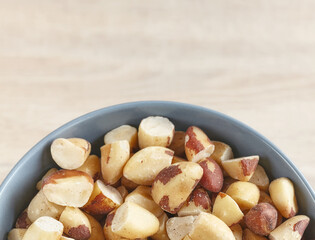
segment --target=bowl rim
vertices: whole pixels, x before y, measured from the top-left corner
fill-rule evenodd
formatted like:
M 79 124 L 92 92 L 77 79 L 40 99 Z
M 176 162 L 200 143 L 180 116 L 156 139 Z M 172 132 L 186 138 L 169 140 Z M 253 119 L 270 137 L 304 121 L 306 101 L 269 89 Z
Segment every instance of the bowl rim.
M 315 193 L 308 181 L 306 179 L 291 160 L 274 144 L 269 140 L 251 127 L 244 123 L 234 118 L 220 112 L 205 107 L 187 103 L 172 101 L 161 101 L 152 100 L 148 101 L 136 101 L 123 103 L 112 105 L 96 110 L 90 112 L 80 116 L 64 124 L 51 132 L 43 138 L 32 147 L 27 152 L 14 166 L 10 171 L 3 181 L 0 186 L 0 197 L 3 190 L 10 181 L 14 174 L 22 164 L 22 163 L 28 159 L 28 155 L 31 155 L 35 150 L 43 147 L 47 144 L 46 139 L 52 136 L 57 134 L 65 129 L 83 121 L 87 119 L 92 118 L 104 114 L 104 112 L 113 110 L 117 108 L 126 108 L 139 107 L 139 105 L 148 105 L 152 104 L 156 105 L 165 104 L 171 105 L 175 107 L 184 107 L 193 108 L 197 110 L 209 112 L 222 118 L 224 118 L 239 126 L 241 128 L 249 131 L 253 134 L 258 136 L 267 145 L 274 151 L 279 155 L 292 167 L 295 172 L 305 185 L 313 199 L 315 202 Z

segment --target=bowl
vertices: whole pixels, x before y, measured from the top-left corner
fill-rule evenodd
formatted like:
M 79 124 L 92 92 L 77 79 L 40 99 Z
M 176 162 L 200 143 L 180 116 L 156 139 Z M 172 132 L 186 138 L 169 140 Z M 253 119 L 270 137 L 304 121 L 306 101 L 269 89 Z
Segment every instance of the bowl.
M 195 125 L 204 130 L 211 139 L 225 142 L 232 147 L 235 156 L 243 156 L 256 154 L 260 156 L 260 163 L 265 169 L 270 179 L 281 177 L 288 177 L 294 182 L 298 203 L 300 208 L 299 213 L 309 216 L 311 220 L 310 224 L 305 233 L 307 237 L 315 237 L 315 228 L 309 227 L 315 224 L 315 194 L 311 187 L 303 176 L 295 166 L 280 150 L 264 137 L 249 127 L 238 121 L 215 111 L 201 107 L 182 103 L 158 101 L 145 101 L 143 102 L 135 102 L 122 104 L 101 109 L 82 116 L 64 125 L 48 135 L 32 148 L 16 165 L 5 179 L 0 187 L 0 239 L 6 239 L 7 234 L 12 228 L 18 215 L 25 209 L 36 192 L 35 185 L 49 168 L 56 166 L 50 155 L 50 146 L 53 140 L 59 137 L 79 137 L 84 138 L 92 143 L 92 153 L 100 156 L 100 152 L 99 148 L 104 144 L 103 139 L 105 133 L 110 130 L 122 124 L 127 124 L 138 126 L 141 120 L 146 117 L 152 115 L 159 115 L 167 117 L 175 124 L 176 130 L 184 130 L 191 125 Z

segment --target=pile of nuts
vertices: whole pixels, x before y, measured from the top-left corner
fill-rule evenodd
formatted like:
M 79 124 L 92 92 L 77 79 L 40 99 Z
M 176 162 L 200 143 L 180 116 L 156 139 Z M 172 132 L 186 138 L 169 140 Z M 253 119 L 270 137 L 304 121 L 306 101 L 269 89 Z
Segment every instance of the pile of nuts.
M 138 130 L 134 127 L 127 125 L 120 126 L 107 133 L 104 138 L 105 145 L 101 147 L 101 158 L 91 154 L 91 143 L 81 138 L 55 139 L 51 146 L 51 154 L 53 159 L 61 169 L 51 168 L 36 185 L 38 192 L 27 207 L 17 219 L 15 227 L 8 234 L 8 240 L 60 240 L 65 239 L 88 240 L 126 240 L 130 239 L 177 240 L 250 240 L 261 239 L 280 240 L 301 239 L 310 219 L 304 215 L 297 215 L 298 209 L 293 182 L 283 176 L 270 182 L 265 170 L 259 163 L 259 155 L 234 158 L 231 147 L 223 142 L 211 141 L 201 129 L 192 125 L 185 131 L 175 131 L 174 125 L 166 118 L 158 116 L 151 116 L 142 120 Z

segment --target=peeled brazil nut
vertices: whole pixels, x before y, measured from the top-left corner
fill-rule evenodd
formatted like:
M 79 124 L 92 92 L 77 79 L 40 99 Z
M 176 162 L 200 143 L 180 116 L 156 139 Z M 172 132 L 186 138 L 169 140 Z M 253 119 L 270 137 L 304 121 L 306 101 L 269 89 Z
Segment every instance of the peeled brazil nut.
M 198 215 L 192 226 L 192 229 L 190 233 L 189 232 L 189 237 L 193 240 L 235 240 L 235 238 L 230 228 L 221 220 L 215 216 L 209 213 L 205 213 L 203 212 Z
M 91 225 L 89 220 L 86 216 L 80 209 L 71 207 L 66 207 L 64 211 L 62 213 L 59 220 L 64 226 L 64 232 L 69 236 L 77 240 L 86 240 L 90 238 L 91 234 Z
M 168 148 L 156 146 L 150 146 L 152 147 L 147 147 L 139 151 L 132 156 L 128 161 L 125 166 L 123 170 L 123 175 L 128 179 L 137 184 L 144 185 L 151 185 L 159 172 L 164 168 L 171 165 L 172 160 L 174 152 Z
M 139 147 L 142 149 L 149 146 L 155 146 L 168 147 L 171 143 L 172 142 L 175 130 L 174 124 L 167 119 L 167 118 L 159 116 L 149 116 L 141 121 L 140 126 L 139 124 L 138 137 Z
M 61 238 L 63 231 L 64 227 L 62 223 L 53 218 L 45 216 L 39 218 L 28 228 L 23 237 L 23 240 L 58 240 Z
M 156 240 L 169 240 L 169 238 L 167 234 L 166 227 L 166 222 L 168 221 L 168 217 L 166 213 L 164 211 L 162 215 L 158 217 L 159 223 L 159 229 L 154 235 L 150 236 L 151 239 Z
M 18 228 L 14 228 L 8 233 L 8 237 L 7 240 L 22 240 L 24 235 L 25 235 L 26 229 Z
M 210 214 L 211 208 L 211 201 L 209 196 L 207 192 L 201 187 L 197 187 L 191 194 L 190 196 L 180 210 L 177 212 L 178 216 L 190 216 L 197 215 L 201 212 L 209 212 Z
M 114 217 L 116 210 L 117 209 L 115 209 L 106 216 L 105 225 L 104 223 L 103 232 L 106 240 L 129 240 L 129 238 L 125 238 L 120 236 L 113 232 L 112 231 L 111 227 L 112 225 L 112 221 Z
M 276 226 L 277 220 L 277 211 L 271 204 L 267 203 L 260 203 L 255 206 L 249 210 L 249 211 L 245 216 L 245 222 L 248 228 L 255 233 L 259 235 L 267 236 Z
M 239 181 L 232 183 L 228 188 L 226 192 L 230 197 L 232 197 L 242 210 L 246 210 L 251 208 L 255 206 L 258 202 L 260 194 L 259 188 L 254 184 L 249 182 L 246 182 Z
M 109 212 L 118 207 L 123 203 L 123 200 L 118 190 L 113 187 L 109 185 L 105 185 L 101 180 L 97 180 L 94 185 L 93 191 L 88 201 L 84 206 L 83 208 L 86 212 L 91 214 L 94 215 L 100 215 L 109 213 Z
M 123 173 L 123 169 L 130 156 L 130 148 L 129 144 L 127 140 L 121 140 L 108 144 L 107 144 L 101 147 L 101 165 L 102 175 L 103 179 L 106 184 L 114 184 L 122 177 Z
M 218 141 L 212 141 L 215 147 L 214 152 L 212 153 L 210 157 L 214 160 L 221 166 L 221 162 L 225 160 L 232 159 L 234 158 L 234 155 L 232 149 L 228 144 Z
M 250 179 L 253 175 L 256 169 L 257 165 L 259 161 L 259 156 L 255 155 L 256 156 L 251 156 L 238 158 L 227 160 L 222 161 L 221 163 L 224 169 L 230 177 L 242 181 L 249 181 Z
M 187 216 L 183 217 L 173 217 L 169 219 L 166 223 L 166 230 L 170 240 L 181 240 L 187 235 L 191 232 L 193 224 L 196 218 L 195 216 Z
M 136 204 L 132 202 L 126 202 L 120 206 L 117 210 L 114 216 L 112 221 L 111 230 L 118 235 L 122 237 L 134 239 L 135 238 L 145 238 L 150 236 L 156 233 L 159 229 L 159 221 L 152 213 Z
M 197 162 L 204 158 L 206 158 L 210 156 L 213 152 L 215 148 L 213 143 L 210 140 L 206 134 L 199 128 L 195 126 L 191 126 L 186 130 L 185 139 L 185 151 L 188 161 Z
M 80 207 L 84 206 L 87 202 L 93 190 L 94 182 L 91 176 L 84 172 L 73 170 L 59 170 L 43 180 L 43 184 L 42 188 L 44 194 L 49 201 L 59 205 L 65 206 Z
M 269 185 L 269 179 L 263 167 L 259 165 L 257 165 L 256 169 L 252 177 L 250 178 L 249 182 L 251 182 L 258 186 L 260 190 L 264 191 L 268 191 Z
M 270 184 L 269 187 L 270 196 L 274 204 L 279 211 L 283 217 L 288 218 L 295 216 L 298 211 L 298 207 L 293 183 L 287 178 L 284 177 L 273 180 Z
M 67 139 L 63 138 L 59 138 L 55 140 L 54 140 L 51 146 L 51 152 L 53 160 L 58 164 L 61 168 L 71 170 L 75 169 L 81 166 L 85 161 L 89 155 L 91 150 L 91 144 L 87 141 L 85 139 L 77 138 L 71 138 Z
M 76 169 L 75 170 L 84 172 L 90 175 L 93 179 L 95 181 L 101 178 L 101 162 L 98 156 L 94 155 L 90 155 L 84 163 L 83 165 Z
M 34 222 L 35 221 L 39 218 L 43 216 L 48 216 L 56 219 L 60 219 L 59 218 L 61 214 L 64 209 L 64 207 L 56 204 L 47 200 L 46 196 L 44 195 L 43 190 L 40 190 L 34 197 L 31 201 L 27 209 L 27 217 L 29 218 L 30 222 Z
M 218 217 L 219 218 L 229 226 L 231 226 L 234 224 L 236 224 L 241 221 L 244 215 L 236 202 L 228 195 L 224 193 L 220 192 L 217 196 L 214 203 L 213 208 L 212 214 Z
M 133 202 L 146 209 L 152 213 L 157 217 L 161 216 L 164 213 L 160 206 L 154 202 L 151 196 L 151 187 L 143 186 L 138 186 L 136 189 L 126 196 L 125 201 L 126 202 L 128 201 Z
M 286 240 L 290 239 L 295 240 L 300 240 L 302 237 L 306 228 L 308 225 L 310 220 L 308 216 L 302 215 L 298 215 L 289 219 L 284 222 L 270 233 L 269 238 L 271 240 Z
M 163 210 L 173 214 L 177 212 L 182 206 L 188 198 L 200 180 L 203 174 L 203 169 L 197 163 L 189 162 L 180 162 L 172 165 L 163 169 L 156 177 L 152 186 L 152 197 L 155 202 L 160 205 Z
M 243 230 L 241 226 L 239 225 L 241 224 L 236 224 L 230 227 L 230 228 L 235 238 L 235 240 L 242 240 L 243 232 Z
M 218 192 L 222 189 L 223 183 L 223 175 L 222 171 L 220 167 L 214 160 L 210 158 L 206 158 L 206 159 L 200 161 L 199 164 L 203 169 L 203 175 L 200 181 L 201 186 L 202 186 L 207 190 L 211 191 L 212 192 Z
M 113 143 L 113 142 L 125 140 L 128 141 L 130 148 L 130 152 L 137 150 L 138 146 L 138 135 L 137 130 L 136 128 L 129 125 L 122 125 L 106 133 L 104 137 L 104 141 L 105 145 Z

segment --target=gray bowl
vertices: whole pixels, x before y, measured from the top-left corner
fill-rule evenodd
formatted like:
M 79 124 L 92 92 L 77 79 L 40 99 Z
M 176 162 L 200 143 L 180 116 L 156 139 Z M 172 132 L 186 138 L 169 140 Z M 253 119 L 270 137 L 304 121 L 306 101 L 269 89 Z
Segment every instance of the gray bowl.
M 19 213 L 28 206 L 28 204 L 36 192 L 35 186 L 37 182 L 49 168 L 55 166 L 50 154 L 50 145 L 55 138 L 62 137 L 79 137 L 84 138 L 92 143 L 92 153 L 100 155 L 99 147 L 103 145 L 103 137 L 106 132 L 122 124 L 128 124 L 136 126 L 140 123 L 141 119 L 151 115 L 159 115 L 167 117 L 175 124 L 177 130 L 185 130 L 189 125 L 194 125 L 198 126 L 206 132 L 211 139 L 226 142 L 231 146 L 234 152 L 235 156 L 243 156 L 257 154 L 261 157 L 260 163 L 266 170 L 268 175 L 271 179 L 281 177 L 289 177 L 294 183 L 298 202 L 300 209 L 299 214 L 305 214 L 312 219 L 305 235 L 309 238 L 315 236 L 315 228 L 310 227 L 314 225 L 315 217 L 315 195 L 313 190 L 306 180 L 290 160 L 276 147 L 268 140 L 252 129 L 238 121 L 220 113 L 205 108 L 187 104 L 172 102 L 150 101 L 144 102 L 136 102 L 118 105 L 98 110 L 80 117 L 62 126 L 47 136 L 31 149 L 16 165 L 0 186 L 0 239 L 6 239 L 7 234 L 12 228 Z

